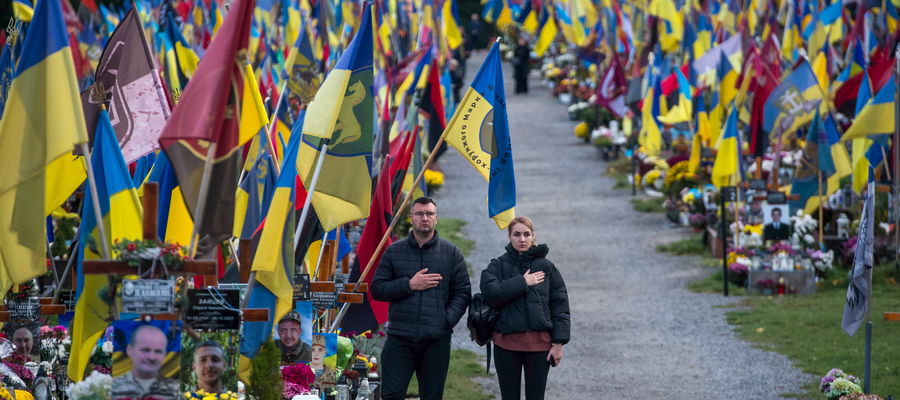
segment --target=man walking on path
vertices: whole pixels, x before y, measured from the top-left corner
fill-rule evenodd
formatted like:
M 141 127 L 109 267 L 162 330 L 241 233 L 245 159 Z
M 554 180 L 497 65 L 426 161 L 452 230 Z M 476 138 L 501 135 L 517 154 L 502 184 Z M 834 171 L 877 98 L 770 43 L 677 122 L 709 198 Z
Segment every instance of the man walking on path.
M 465 313 L 471 297 L 471 287 L 463 255 L 456 246 L 439 237 L 435 228 L 438 221 L 435 201 L 427 197 L 420 197 L 414 201 L 410 214 L 413 229 L 408 238 L 394 243 L 384 253 L 372 281 L 372 294 L 375 299 L 389 302 L 388 336 L 381 355 L 382 377 L 382 398 L 386 400 L 404 399 L 413 371 L 418 378 L 421 400 L 442 399 L 449 361 L 452 329 Z

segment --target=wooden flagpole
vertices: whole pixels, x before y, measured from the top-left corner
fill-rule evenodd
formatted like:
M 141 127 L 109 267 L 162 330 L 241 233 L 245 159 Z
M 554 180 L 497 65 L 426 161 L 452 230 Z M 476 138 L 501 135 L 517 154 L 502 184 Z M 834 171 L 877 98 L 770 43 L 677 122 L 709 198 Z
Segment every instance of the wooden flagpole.
M 187 255 L 191 258 L 194 258 L 197 243 L 199 238 L 198 237 L 200 227 L 204 219 L 203 217 L 208 196 L 212 166 L 217 146 L 217 142 L 210 142 L 202 174 L 201 183 L 196 208 L 196 214 L 194 220 L 194 224 L 191 235 L 191 240 Z
M 445 141 L 445 134 L 440 136 L 438 141 L 433 148 L 428 158 L 414 181 L 412 185 L 413 190 L 409 191 L 401 204 L 397 209 L 395 214 L 391 222 L 374 251 L 373 255 L 380 254 L 387 240 L 390 236 L 399 220 L 398 216 L 405 211 L 415 191 L 414 189 L 419 185 L 424 176 L 424 173 L 434 160 L 439 149 Z M 376 257 L 372 256 L 369 260 L 362 272 L 351 292 L 356 292 L 366 278 L 374 264 Z M 331 326 L 328 332 L 335 332 L 349 308 L 349 303 L 344 303 Z

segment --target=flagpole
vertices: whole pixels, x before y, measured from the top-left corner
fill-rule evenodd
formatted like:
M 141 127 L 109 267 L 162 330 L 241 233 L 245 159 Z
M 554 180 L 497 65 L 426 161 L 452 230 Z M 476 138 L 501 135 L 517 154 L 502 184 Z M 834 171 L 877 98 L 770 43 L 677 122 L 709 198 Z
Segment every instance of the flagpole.
M 80 143 L 79 145 L 85 160 L 87 168 L 87 173 L 90 191 L 91 191 L 92 205 L 95 216 L 96 224 L 99 234 L 102 247 L 101 249 L 103 253 L 102 255 L 104 259 L 111 259 L 111 254 L 109 245 L 105 230 L 105 225 L 103 221 L 101 209 L 99 201 L 95 176 L 92 163 L 90 150 L 88 148 L 87 143 Z M 101 110 L 106 107 L 101 106 Z
M 69 273 L 73 264 L 77 250 L 77 244 L 78 242 L 77 239 L 73 242 L 73 247 L 68 259 L 67 264 L 64 270 L 62 275 L 62 279 L 56 289 L 54 293 L 53 300 L 51 304 L 56 304 L 58 300 L 62 287 L 61 283 Z
M 321 240 L 321 243 L 316 262 L 313 272 L 312 276 L 312 280 L 315 280 L 318 273 L 318 271 L 324 251 L 326 241 L 328 232 L 325 232 Z
M 424 173 L 431 164 L 445 140 L 446 133 L 441 135 L 413 183 L 412 188 L 405 197 L 404 200 L 398 208 L 395 215 L 374 251 L 367 264 L 360 275 L 352 291 L 350 292 L 356 292 L 359 288 L 361 283 L 365 280 L 373 265 L 375 260 L 393 231 L 400 218 L 398 218 L 406 209 L 414 193 L 424 176 Z M 344 303 L 336 316 L 334 321 L 328 332 L 335 332 L 338 326 L 339 326 L 349 307 L 350 303 Z
M 278 114 L 280 111 L 282 103 L 282 97 L 287 95 L 287 87 L 288 79 L 285 79 L 282 85 L 281 90 L 279 93 L 279 100 L 276 104 L 272 117 L 270 120 L 271 124 L 266 126 L 266 147 L 275 162 L 275 167 L 276 173 L 280 175 L 280 166 L 279 161 L 275 152 L 274 144 L 272 142 L 272 135 L 274 134 L 277 123 Z
M 818 197 L 819 199 L 818 216 L 819 221 L 818 226 L 819 240 L 820 250 L 824 250 L 824 227 L 823 210 L 824 206 L 823 195 L 823 175 L 821 169 L 818 172 Z
M 305 224 L 305 222 L 311 203 L 311 199 L 313 195 L 327 150 L 329 142 L 329 139 L 324 139 L 321 150 L 319 152 L 319 156 L 308 188 L 306 188 L 307 193 L 301 213 L 299 221 L 294 234 L 293 243 L 293 248 L 295 253 L 299 240 L 299 236 Z
M 198 239 L 199 229 L 203 221 L 203 216 L 208 195 L 213 162 L 217 146 L 217 142 L 211 142 L 208 149 L 200 185 L 198 199 L 196 205 L 196 214 L 194 220 L 194 224 L 191 235 L 191 240 L 187 255 L 191 258 L 195 257 L 194 256 Z
M 900 176 L 893 180 L 894 224 L 894 228 L 895 260 L 895 270 L 900 270 L 900 228 L 900 198 Z M 895 114 L 894 121 L 895 125 L 894 132 L 893 161 L 894 159 L 895 173 L 900 165 L 900 149 L 897 145 L 900 141 L 900 113 L 897 112 L 900 107 L 900 85 L 897 85 L 894 96 L 895 108 Z M 900 79 L 900 58 L 896 58 L 900 55 L 900 44 L 895 50 L 895 83 Z

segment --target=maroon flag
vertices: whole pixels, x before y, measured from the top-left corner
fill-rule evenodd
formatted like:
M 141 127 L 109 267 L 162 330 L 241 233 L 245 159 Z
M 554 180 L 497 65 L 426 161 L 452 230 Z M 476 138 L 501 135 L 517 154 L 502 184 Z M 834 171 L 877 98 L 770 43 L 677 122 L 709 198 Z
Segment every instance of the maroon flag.
M 599 105 L 608 109 L 619 117 L 623 117 L 627 111 L 625 103 L 625 93 L 627 90 L 627 84 L 624 71 L 618 59 L 618 55 L 614 55 L 607 71 L 596 90 L 596 103 Z
M 163 127 L 170 115 L 170 111 L 156 66 L 150 52 L 138 14 L 133 8 L 118 26 L 111 36 L 100 58 L 95 77 L 95 84 L 81 93 L 88 133 L 93 136 L 101 103 L 107 106 L 109 117 L 118 139 L 126 163 L 131 163 L 143 156 L 158 149 L 158 139 Z M 78 52 L 77 47 L 73 47 L 73 52 Z
M 237 186 L 239 161 L 241 154 L 239 150 L 239 115 L 244 82 L 243 74 L 254 0 L 237 0 L 233 4 L 223 24 L 207 50 L 194 75 L 186 86 L 178 104 L 159 138 L 159 142 L 172 164 L 183 192 L 186 205 L 195 222 L 199 221 L 198 230 L 202 238 L 206 234 L 200 253 L 231 235 L 233 222 L 234 198 Z M 202 219 L 197 216 L 204 166 L 210 147 L 216 145 L 213 155 L 209 186 Z
M 374 254 L 377 246 L 381 239 L 387 231 L 393 217 L 393 209 L 391 197 L 391 157 L 387 156 L 380 172 L 374 196 L 370 208 L 370 213 L 361 236 L 357 251 L 357 257 L 350 275 L 350 282 L 357 282 L 363 270 L 372 258 L 374 258 L 373 267 L 363 281 L 371 286 L 372 277 L 384 251 L 391 243 L 390 236 L 379 253 Z M 351 304 L 348 309 L 348 313 L 342 322 L 342 330 L 346 332 L 362 332 L 368 330 L 373 330 L 388 320 L 388 303 L 375 300 L 369 290 L 365 295 L 364 304 Z

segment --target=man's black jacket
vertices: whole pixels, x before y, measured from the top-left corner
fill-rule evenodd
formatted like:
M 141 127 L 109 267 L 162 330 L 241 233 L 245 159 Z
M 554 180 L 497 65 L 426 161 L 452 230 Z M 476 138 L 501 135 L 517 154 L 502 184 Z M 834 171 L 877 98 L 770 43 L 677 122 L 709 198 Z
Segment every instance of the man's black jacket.
M 504 334 L 535 331 L 549 331 L 553 343 L 567 344 L 570 338 L 570 313 L 566 286 L 562 277 L 555 265 L 545 258 L 549 250 L 545 244 L 536 245 L 521 255 L 509 243 L 506 247 L 507 252 L 498 258 L 492 259 L 489 265 L 482 273 L 480 288 L 485 302 L 490 307 L 500 311 L 494 330 Z M 523 274 L 529 270 L 534 273 L 542 270 L 545 274 L 544 282 L 528 287 Z
M 427 341 L 442 338 L 452 333 L 452 329 L 464 314 L 471 299 L 471 287 L 463 255 L 454 245 L 447 241 L 439 238 L 436 231 L 434 237 L 420 248 L 411 232 L 407 239 L 396 242 L 387 248 L 379 264 L 372 281 L 372 295 L 377 300 L 390 302 L 387 333 L 415 341 Z M 421 291 L 412 291 L 409 286 L 409 280 L 422 268 L 428 268 L 427 273 L 441 273 L 442 279 L 437 287 Z

